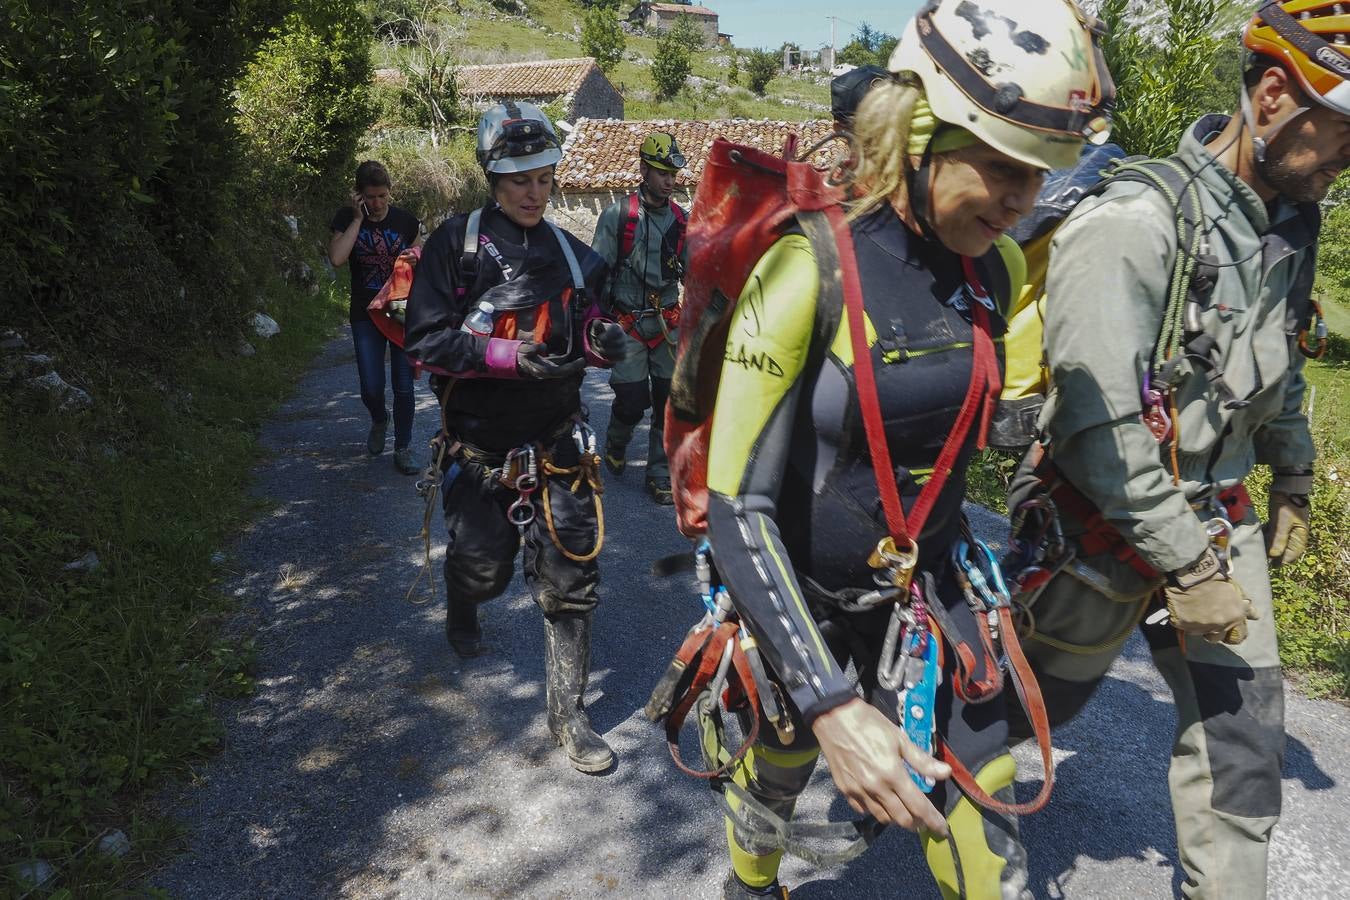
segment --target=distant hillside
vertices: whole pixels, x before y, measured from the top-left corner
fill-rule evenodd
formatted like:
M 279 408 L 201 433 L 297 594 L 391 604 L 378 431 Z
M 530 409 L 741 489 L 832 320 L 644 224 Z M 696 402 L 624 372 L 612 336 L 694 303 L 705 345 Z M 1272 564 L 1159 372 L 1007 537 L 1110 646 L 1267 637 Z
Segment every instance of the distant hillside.
M 764 99 L 754 96 L 748 89 L 728 83 L 732 49 L 718 48 L 693 53 L 691 76 L 684 92 L 670 101 L 655 100 L 648 69 L 656 48 L 656 39 L 642 34 L 627 33 L 625 57 L 608 77 L 625 97 L 625 118 L 763 118 L 797 121 L 827 116 L 829 99 L 828 78 L 822 75 L 783 74 L 771 81 Z M 580 37 L 585 11 L 579 0 L 525 0 L 525 15 L 503 12 L 502 6 L 512 7 L 512 0 L 462 0 L 457 5 L 447 1 L 443 10 L 463 28 L 461 56 L 467 65 L 583 56 Z

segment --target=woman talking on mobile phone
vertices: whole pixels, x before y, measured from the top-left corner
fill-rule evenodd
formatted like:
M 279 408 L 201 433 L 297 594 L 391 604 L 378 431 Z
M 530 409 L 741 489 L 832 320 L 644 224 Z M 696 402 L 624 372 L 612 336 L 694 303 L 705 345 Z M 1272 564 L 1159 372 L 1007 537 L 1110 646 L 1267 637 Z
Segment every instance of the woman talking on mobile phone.
M 420 244 L 421 223 L 412 213 L 391 204 L 392 181 L 386 168 L 379 161 L 369 160 L 358 165 L 350 205 L 340 208 L 332 218 L 329 257 L 335 268 L 351 261 L 351 302 L 349 314 L 356 356 L 361 398 L 371 416 L 366 448 L 372 457 L 384 453 L 389 416 L 385 403 L 384 359 L 388 350 L 393 399 L 395 466 L 405 474 L 414 474 L 420 470 L 410 446 L 414 413 L 413 374 L 406 356 L 383 336 L 369 319 L 367 306 L 391 274 L 395 260 L 402 251 Z

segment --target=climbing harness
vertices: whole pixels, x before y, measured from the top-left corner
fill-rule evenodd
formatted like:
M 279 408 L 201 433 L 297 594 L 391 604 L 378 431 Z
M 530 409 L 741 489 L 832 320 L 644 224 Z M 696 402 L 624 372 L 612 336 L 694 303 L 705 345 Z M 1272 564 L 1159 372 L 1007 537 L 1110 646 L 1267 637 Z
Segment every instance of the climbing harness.
M 769 722 L 783 746 L 791 746 L 796 736 L 791 712 L 780 685 L 769 677 L 755 639 L 740 622 L 727 590 L 717 573 L 706 538 L 698 543 L 694 557 L 704 615 L 689 632 L 655 689 L 644 711 L 651 721 L 664 723 L 669 752 L 679 770 L 707 781 L 718 797 L 724 813 L 737 827 L 819 867 L 841 864 L 863 852 L 884 827 L 871 817 L 845 822 L 808 823 L 789 820 L 775 813 L 735 781 L 730 775 L 758 741 L 762 720 Z M 684 762 L 679 747 L 680 731 L 692 711 L 698 723 L 703 769 L 694 769 Z M 726 738 L 722 708 L 744 723 L 744 738 L 732 750 Z M 813 843 L 847 841 L 844 847 L 827 851 Z

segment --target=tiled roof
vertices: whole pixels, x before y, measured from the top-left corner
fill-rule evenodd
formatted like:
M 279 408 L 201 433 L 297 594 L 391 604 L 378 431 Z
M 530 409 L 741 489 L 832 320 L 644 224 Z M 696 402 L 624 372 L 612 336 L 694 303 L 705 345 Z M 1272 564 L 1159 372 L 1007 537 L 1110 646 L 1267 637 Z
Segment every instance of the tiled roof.
M 652 120 L 645 121 L 582 119 L 577 121 L 563 148 L 564 156 L 557 169 L 557 180 L 561 190 L 575 192 L 630 189 L 638 184 L 638 149 L 645 136 L 652 131 L 665 131 L 673 134 L 680 149 L 687 159 L 687 166 L 677 174 L 677 185 L 697 184 L 713 140 L 719 136 L 772 153 L 780 153 L 787 135 L 794 133 L 800 135 L 800 147 L 809 148 L 832 132 L 833 126 L 830 120 L 795 122 L 731 119 L 696 121 Z
M 466 66 L 457 69 L 457 77 L 461 93 L 472 96 L 483 95 L 494 97 L 531 97 L 545 95 L 563 95 L 577 90 L 590 72 L 597 67 L 594 58 L 584 57 L 530 62 Z
M 718 13 L 706 7 L 697 5 L 688 5 L 669 3 L 652 3 L 651 8 L 656 11 L 697 16 L 705 16 L 718 17 Z

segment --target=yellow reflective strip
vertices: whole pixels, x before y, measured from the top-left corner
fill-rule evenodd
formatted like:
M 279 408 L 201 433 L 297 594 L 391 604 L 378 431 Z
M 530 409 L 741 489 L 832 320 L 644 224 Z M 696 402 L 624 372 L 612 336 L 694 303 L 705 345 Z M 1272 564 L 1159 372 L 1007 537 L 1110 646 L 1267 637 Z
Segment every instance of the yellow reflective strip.
M 947 818 L 950 838 L 941 839 L 926 831 L 922 832 L 922 841 L 926 858 L 945 900 L 1002 900 L 1002 874 L 1007 861 L 989 847 L 985 831 L 985 820 L 980 808 L 963 795 Z M 1013 783 L 1017 766 L 1010 755 L 1004 754 L 987 764 L 975 777 L 976 782 L 991 795 Z M 957 856 L 960 860 L 960 872 L 957 871 Z M 956 845 L 957 853 L 953 853 L 952 842 Z
M 775 879 L 783 854 L 781 849 L 765 855 L 755 855 L 741 848 L 735 839 L 734 826 L 730 818 L 726 818 L 725 825 L 728 846 L 733 869 L 740 880 L 752 888 L 764 888 L 772 884 Z
M 760 517 L 760 526 L 766 549 L 778 568 L 794 602 L 808 624 L 808 629 L 817 646 L 826 667 L 826 675 L 833 671 L 833 658 L 824 644 L 819 631 L 815 626 L 814 621 L 796 588 L 795 576 L 783 563 L 777 552 L 775 544 L 768 531 L 765 517 Z
M 842 311 L 841 318 L 833 341 L 829 352 L 846 367 L 851 367 L 853 363 L 852 341 L 847 308 Z M 877 341 L 877 333 L 869 317 L 864 313 L 864 321 L 867 346 L 872 347 Z
M 752 770 L 758 772 L 758 761 L 762 759 L 766 764 L 780 769 L 797 768 L 811 764 L 818 758 L 820 752 L 818 748 L 796 751 L 783 750 L 762 745 L 753 745 L 747 754 Z

